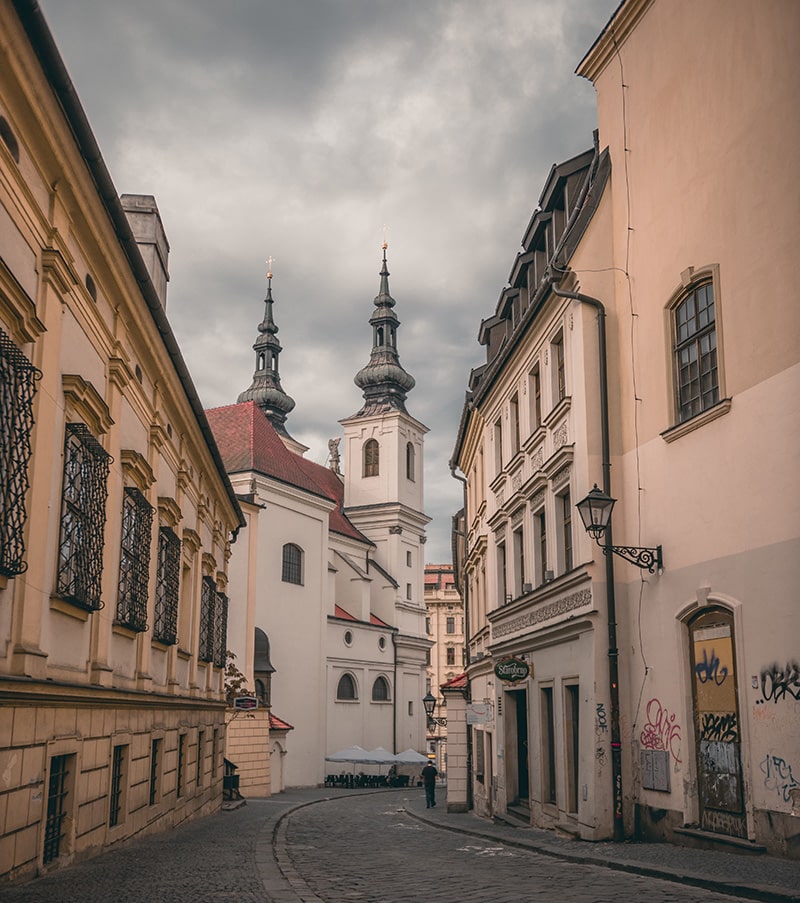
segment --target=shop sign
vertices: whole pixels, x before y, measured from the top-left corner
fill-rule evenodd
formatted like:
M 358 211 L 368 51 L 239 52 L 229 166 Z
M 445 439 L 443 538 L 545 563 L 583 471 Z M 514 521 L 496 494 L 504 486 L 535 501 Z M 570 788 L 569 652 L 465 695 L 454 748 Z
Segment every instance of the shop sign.
M 509 657 L 496 663 L 494 670 L 495 675 L 503 682 L 514 684 L 527 678 L 531 672 L 531 670 L 527 662 L 518 657 Z
M 468 703 L 466 706 L 466 724 L 485 724 L 491 721 L 491 703 L 480 702 L 478 703 Z
M 252 710 L 258 708 L 258 698 L 250 696 L 236 697 L 233 702 L 233 708 L 236 710 Z

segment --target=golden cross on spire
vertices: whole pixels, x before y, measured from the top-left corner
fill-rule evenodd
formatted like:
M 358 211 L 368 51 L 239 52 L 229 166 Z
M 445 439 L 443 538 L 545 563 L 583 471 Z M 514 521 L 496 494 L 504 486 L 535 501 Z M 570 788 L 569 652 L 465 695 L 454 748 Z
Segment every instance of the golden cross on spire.
M 275 259 L 271 256 L 266 260 L 268 268 L 266 275 L 269 280 L 273 279 L 272 266 L 275 261 Z
M 388 227 L 385 223 L 382 228 L 383 237 L 382 250 L 386 250 L 388 246 L 387 241 L 387 237 Z

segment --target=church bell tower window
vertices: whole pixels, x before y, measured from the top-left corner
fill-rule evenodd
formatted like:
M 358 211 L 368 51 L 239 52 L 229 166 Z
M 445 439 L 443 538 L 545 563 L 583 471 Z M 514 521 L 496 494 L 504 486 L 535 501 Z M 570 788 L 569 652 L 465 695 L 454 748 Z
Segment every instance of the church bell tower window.
M 370 439 L 364 444 L 363 455 L 363 473 L 364 477 L 379 476 L 379 445 L 376 439 Z

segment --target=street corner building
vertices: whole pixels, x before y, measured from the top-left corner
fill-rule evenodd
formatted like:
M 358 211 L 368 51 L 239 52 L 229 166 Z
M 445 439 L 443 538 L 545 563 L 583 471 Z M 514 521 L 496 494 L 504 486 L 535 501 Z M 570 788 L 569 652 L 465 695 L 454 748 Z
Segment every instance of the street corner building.
M 369 322 L 372 333 L 370 360 L 354 377 L 364 399 L 358 412 L 340 421 L 345 435 L 329 440 L 327 466 L 306 459 L 307 448 L 288 433 L 287 418 L 296 404 L 282 386 L 272 271 L 268 275 L 264 314 L 254 345 L 253 383 L 232 403 L 206 412 L 248 526 L 233 549 L 230 565 L 231 594 L 244 603 L 231 611 L 229 646 L 264 712 L 254 711 L 255 721 L 229 716 L 227 758 L 237 766 L 241 791 L 253 796 L 324 784 L 334 766 L 325 757 L 355 744 L 368 751 L 380 746 L 392 754 L 425 748 L 424 698 L 426 662 L 431 643 L 425 632 L 424 563 L 425 528 L 423 471 L 425 426 L 408 412 L 405 401 L 415 382 L 400 364 L 397 335 L 400 324 L 390 292 L 385 243 L 379 285 Z M 276 717 L 286 720 L 284 730 L 276 730 Z
M 166 829 L 188 818 L 215 811 L 221 805 L 225 719 L 224 682 L 229 548 L 244 520 L 166 316 L 168 246 L 154 197 L 118 196 L 37 3 L 0 2 L 0 745 L 0 881 L 28 877 L 96 853 L 138 834 Z
M 479 326 L 487 360 L 472 371 L 451 464 L 466 477 L 463 527 L 454 538 L 457 577 L 465 597 L 468 622 L 467 687 L 450 696 L 449 743 L 462 724 L 470 801 L 480 815 L 500 815 L 590 839 L 639 837 L 800 857 L 800 539 L 794 510 L 800 493 L 796 452 L 800 444 L 800 316 L 793 285 L 792 256 L 798 241 L 800 192 L 786 152 L 800 137 L 796 112 L 800 8 L 791 2 L 680 2 L 625 0 L 576 69 L 597 89 L 598 127 L 593 147 L 552 168 L 494 311 Z M 612 532 L 590 518 L 591 538 L 575 508 L 598 500 L 616 498 Z

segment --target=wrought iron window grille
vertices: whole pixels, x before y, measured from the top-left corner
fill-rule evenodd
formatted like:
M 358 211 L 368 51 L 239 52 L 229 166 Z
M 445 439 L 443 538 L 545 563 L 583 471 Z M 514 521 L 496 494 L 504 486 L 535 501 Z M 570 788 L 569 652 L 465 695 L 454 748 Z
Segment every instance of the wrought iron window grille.
M 73 757 L 66 755 L 52 757 L 51 761 L 48 788 L 47 808 L 43 855 L 43 862 L 46 864 L 58 858 L 61 851 L 61 842 L 64 836 L 63 823 L 66 816 L 67 779 L 69 775 L 69 761 Z
M 83 423 L 66 423 L 60 536 L 56 586 L 56 594 L 77 606 L 91 611 L 100 610 L 104 604 L 101 600 L 104 532 L 106 517 L 107 479 L 112 459 Z
M 28 566 L 25 560 L 24 534 L 23 529 L 26 518 L 25 496 L 29 487 L 28 464 L 31 454 L 31 432 L 34 423 L 32 409 L 37 383 L 42 375 L 0 327 L 0 575 L 11 577 L 24 573 Z
M 179 598 L 181 541 L 170 527 L 162 526 L 159 531 L 158 566 L 153 634 L 155 639 L 167 645 L 174 645 L 177 641 L 177 625 Z
M 153 513 L 154 509 L 139 490 L 133 487 L 125 487 L 123 501 L 122 531 L 118 594 L 115 623 L 139 632 L 147 630 L 147 607 L 149 568 Z
M 214 660 L 214 632 L 215 614 L 217 590 L 213 579 L 206 575 L 202 581 L 199 644 L 198 657 L 201 661 L 210 662 Z
M 213 662 L 216 667 L 220 668 L 224 668 L 226 664 L 227 651 L 226 647 L 227 637 L 227 628 L 228 598 L 224 593 L 218 592 L 215 604 L 213 636 Z
M 113 754 L 111 778 L 109 822 L 109 826 L 113 827 L 119 824 L 121 819 L 123 780 L 123 772 L 125 753 L 125 747 L 121 745 L 114 746 Z

